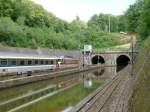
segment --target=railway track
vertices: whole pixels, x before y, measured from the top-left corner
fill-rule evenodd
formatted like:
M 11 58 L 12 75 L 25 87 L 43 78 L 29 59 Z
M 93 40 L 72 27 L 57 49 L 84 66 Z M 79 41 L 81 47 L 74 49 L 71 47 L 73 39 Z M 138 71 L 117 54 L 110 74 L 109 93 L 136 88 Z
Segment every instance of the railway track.
M 128 78 L 129 78 L 131 77 L 127 77 L 127 80 L 126 78 L 124 85 L 123 84 L 122 89 L 119 95 L 118 100 L 115 107 L 114 112 L 128 112 L 129 110 L 128 104 L 132 94 L 132 89 L 131 84 L 132 86 L 132 81 L 129 79 Z
M 131 70 L 131 66 L 128 66 L 124 71 L 122 75 L 124 75 L 124 77 L 120 84 L 117 87 L 112 93 L 110 97 L 107 101 L 104 106 L 101 110 L 100 112 L 128 112 L 129 110 L 129 101 L 131 97 L 132 93 L 132 83 Z
M 116 75 L 109 83 L 105 84 L 103 88 L 102 88 L 94 94 L 88 98 L 85 102 L 80 102 L 80 104 L 75 107 L 71 112 L 125 112 L 127 111 L 122 111 L 123 108 L 124 110 L 126 105 L 127 107 L 127 101 L 125 105 L 124 99 L 125 101 L 128 96 L 128 94 L 125 93 L 125 91 L 128 86 L 127 87 L 128 80 L 126 81 L 125 79 L 126 75 L 121 73 L 121 74 Z M 113 110 L 109 110 L 106 108 L 109 104 L 111 105 L 113 99 L 110 98 L 114 98 L 112 97 L 115 96 L 115 92 L 113 91 L 117 91 L 119 96 L 117 101 L 116 102 L 118 103 L 115 103 Z M 127 71 L 128 69 L 128 67 L 123 70 L 123 71 Z M 109 101 L 110 99 L 112 100 L 110 101 Z
M 104 106 L 103 107 L 100 112 L 126 112 L 128 111 L 125 111 L 125 107 L 128 105 L 125 105 L 129 102 L 126 102 L 128 98 L 129 94 L 128 95 L 128 90 L 127 90 L 130 84 L 129 83 L 129 78 L 126 74 L 126 76 L 124 76 L 123 80 L 119 83 L 115 90 L 114 90 L 109 98 L 106 102 Z

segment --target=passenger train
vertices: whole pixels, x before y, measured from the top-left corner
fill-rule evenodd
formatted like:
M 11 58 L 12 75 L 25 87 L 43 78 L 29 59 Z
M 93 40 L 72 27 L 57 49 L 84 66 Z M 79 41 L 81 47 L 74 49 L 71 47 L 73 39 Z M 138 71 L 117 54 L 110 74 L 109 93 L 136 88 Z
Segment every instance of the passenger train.
M 68 64 L 66 65 L 71 64 L 79 64 L 79 59 L 75 59 L 71 56 L 69 56 L 65 55 L 61 60 L 61 64 L 65 64 L 63 65 Z
M 49 56 L 29 55 L 20 55 L 20 54 L 13 56 L 15 55 L 1 55 L 0 53 L 0 75 L 8 74 L 13 73 L 18 73 L 16 74 L 28 73 L 26 74 L 31 75 L 32 72 L 44 70 L 51 70 L 56 68 L 56 64 L 58 59 L 60 58 L 56 57 Z
M 64 55 L 63 58 L 59 56 L 52 56 L 45 54 L 40 54 L 42 55 L 36 54 L 29 54 L 21 53 L 5 52 L 0 52 L 0 76 L 2 76 L 8 74 L 25 74 L 30 75 L 34 72 L 42 71 L 47 70 L 53 70 L 60 66 L 58 66 L 58 62 L 60 62 L 62 64 L 70 64 L 75 63 L 73 64 L 78 64 L 78 60 L 74 60 L 73 58 L 66 58 Z

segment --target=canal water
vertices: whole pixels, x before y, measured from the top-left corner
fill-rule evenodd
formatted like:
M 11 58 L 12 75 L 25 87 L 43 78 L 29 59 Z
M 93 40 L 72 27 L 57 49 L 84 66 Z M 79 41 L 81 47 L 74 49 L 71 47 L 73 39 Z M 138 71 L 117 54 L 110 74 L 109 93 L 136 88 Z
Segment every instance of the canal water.
M 89 71 L 80 73 L 72 74 L 64 76 L 58 77 L 54 77 L 54 78 L 42 81 L 38 81 L 38 82 L 31 83 L 24 85 L 22 85 L 10 88 L 2 89 L 0 91 L 0 102 L 19 96 L 21 96 L 21 95 L 29 93 L 39 89 L 44 88 L 50 85 L 57 84 L 62 81 L 67 80 L 78 77 L 81 81 L 84 77 L 85 78 L 89 77 L 93 79 L 108 80 L 112 78 L 116 75 L 116 67 L 107 67 L 103 68 L 96 69 Z
M 18 97 L 20 97 L 24 95 L 29 94 L 33 92 L 41 89 L 44 88 L 48 87 L 52 85 L 57 85 L 63 82 L 64 81 L 75 79 L 77 79 L 79 81 L 84 82 L 85 86 L 91 86 L 93 80 L 104 80 L 102 81 L 106 82 L 113 78 L 116 74 L 116 67 L 106 67 L 104 68 L 98 68 L 90 71 L 79 73 L 72 74 L 64 76 L 59 77 L 55 77 L 47 80 L 31 83 L 24 85 L 22 85 L 10 88 L 2 89 L 0 91 L 0 104 L 7 101 L 14 99 Z M 10 109 L 15 108 L 15 105 L 10 108 Z M 9 107 L 6 103 L 4 106 Z M 3 107 L 3 105 L 0 105 L 0 108 Z M 17 104 L 16 106 L 18 106 Z

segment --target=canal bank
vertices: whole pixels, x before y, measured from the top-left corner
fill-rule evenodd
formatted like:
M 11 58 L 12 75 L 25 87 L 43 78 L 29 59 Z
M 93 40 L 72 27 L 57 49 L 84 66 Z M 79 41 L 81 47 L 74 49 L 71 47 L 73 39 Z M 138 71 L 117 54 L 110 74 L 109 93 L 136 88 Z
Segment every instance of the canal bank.
M 100 66 L 87 66 L 89 67 L 82 68 L 78 68 L 72 69 L 61 71 L 50 73 L 39 75 L 30 76 L 26 77 L 13 79 L 2 81 L 0 81 L 0 89 L 2 88 L 6 88 L 16 86 L 25 84 L 38 81 L 44 80 L 56 77 L 64 76 L 65 75 L 72 74 L 76 73 L 83 72 L 94 69 L 99 68 Z M 101 66 L 101 68 L 102 67 L 104 66 Z

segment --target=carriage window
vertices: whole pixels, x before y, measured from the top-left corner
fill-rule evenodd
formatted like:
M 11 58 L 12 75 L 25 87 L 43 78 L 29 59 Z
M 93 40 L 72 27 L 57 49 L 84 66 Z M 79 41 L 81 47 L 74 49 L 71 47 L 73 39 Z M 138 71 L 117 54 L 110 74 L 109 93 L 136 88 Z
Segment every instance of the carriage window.
M 16 60 L 8 60 L 8 65 L 11 66 L 16 66 Z
M 48 65 L 48 60 L 47 61 L 46 59 L 45 64 Z
M 0 66 L 7 66 L 7 60 L 6 59 L 2 59 L 0 63 Z
M 25 65 L 25 61 L 23 60 L 21 60 L 20 63 L 20 65 Z
M 51 64 L 49 59 L 48 61 L 48 65 L 50 65 Z
M 28 60 L 28 65 L 31 65 L 32 63 L 32 61 L 30 60 Z
M 35 64 L 37 65 L 38 64 L 38 60 L 35 60 Z
M 48 60 L 48 64 L 50 65 L 54 64 L 54 60 Z
M 52 60 L 48 60 L 48 64 L 50 65 L 54 64 L 54 61 Z
M 48 60 L 48 64 L 51 65 L 53 64 L 53 60 Z
M 44 64 L 44 61 L 42 60 L 41 59 L 40 64 Z
M 49 62 L 52 64 L 54 64 L 54 61 L 52 60 Z

